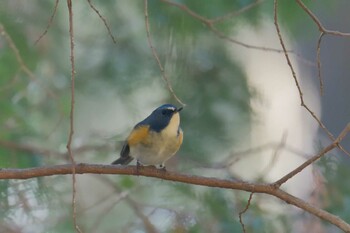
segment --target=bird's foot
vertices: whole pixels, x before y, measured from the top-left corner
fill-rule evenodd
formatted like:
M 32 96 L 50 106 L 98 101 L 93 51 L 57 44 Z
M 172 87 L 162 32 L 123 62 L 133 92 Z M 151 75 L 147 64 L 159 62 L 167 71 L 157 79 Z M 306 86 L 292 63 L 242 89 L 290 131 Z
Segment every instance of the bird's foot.
M 159 167 L 160 170 L 166 172 L 167 171 L 165 165 L 164 164 L 160 164 Z
M 136 163 L 136 174 L 139 175 L 139 171 L 140 167 L 144 166 L 137 160 Z

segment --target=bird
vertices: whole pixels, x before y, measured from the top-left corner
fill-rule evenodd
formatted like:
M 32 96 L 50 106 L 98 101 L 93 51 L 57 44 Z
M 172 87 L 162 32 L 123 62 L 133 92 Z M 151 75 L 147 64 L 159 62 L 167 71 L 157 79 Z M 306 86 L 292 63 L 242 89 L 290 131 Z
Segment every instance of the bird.
M 178 151 L 182 144 L 183 140 L 183 132 L 180 126 L 180 116 L 179 112 L 184 108 L 180 107 L 178 108 L 171 104 L 163 104 L 152 112 L 147 118 L 136 124 L 127 138 L 124 143 L 120 153 L 120 157 L 111 164 L 115 165 L 116 164 L 125 165 L 129 164 L 132 160 L 136 159 L 138 167 L 142 165 L 150 165 L 155 166 L 159 165 L 159 168 L 166 170 L 165 166 L 165 162 L 173 156 Z

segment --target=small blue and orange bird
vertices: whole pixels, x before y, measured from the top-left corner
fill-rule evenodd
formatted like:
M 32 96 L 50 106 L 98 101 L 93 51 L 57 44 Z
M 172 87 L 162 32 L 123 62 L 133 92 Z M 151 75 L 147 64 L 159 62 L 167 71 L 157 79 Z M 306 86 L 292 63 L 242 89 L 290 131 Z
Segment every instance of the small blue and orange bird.
M 124 144 L 120 153 L 120 158 L 119 158 L 111 164 L 120 164 L 125 165 L 130 163 L 133 159 L 137 159 L 137 165 L 158 165 L 165 170 L 165 162 L 175 154 L 181 146 L 183 139 L 183 132 L 180 126 L 180 117 L 179 113 L 182 109 L 182 107 L 178 108 L 170 104 L 164 104 L 153 111 L 147 118 L 140 122 L 134 127 Z

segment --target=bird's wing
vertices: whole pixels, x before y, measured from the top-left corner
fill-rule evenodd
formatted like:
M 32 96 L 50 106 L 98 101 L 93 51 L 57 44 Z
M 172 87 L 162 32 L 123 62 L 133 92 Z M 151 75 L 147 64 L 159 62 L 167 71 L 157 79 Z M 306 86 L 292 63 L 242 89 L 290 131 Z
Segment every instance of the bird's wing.
M 131 147 L 140 143 L 145 144 L 147 144 L 149 139 L 148 135 L 149 131 L 149 126 L 140 124 L 139 124 L 135 126 L 135 127 L 128 137 L 124 144 L 120 153 L 120 158 L 119 158 L 111 164 L 120 164 L 125 165 L 130 163 L 133 159 L 134 158 L 130 156 L 130 147 Z
M 130 148 L 127 142 L 128 141 L 126 141 L 123 146 L 121 150 L 120 155 L 121 158 L 125 158 L 129 156 L 130 150 Z
M 181 145 L 183 141 L 183 132 L 181 128 L 179 128 L 178 133 L 178 138 L 177 147 L 179 148 Z
M 137 125 L 130 134 L 128 138 L 127 139 L 127 143 L 129 146 L 133 146 L 140 143 L 145 144 L 147 144 L 148 143 L 149 127 L 148 125 Z

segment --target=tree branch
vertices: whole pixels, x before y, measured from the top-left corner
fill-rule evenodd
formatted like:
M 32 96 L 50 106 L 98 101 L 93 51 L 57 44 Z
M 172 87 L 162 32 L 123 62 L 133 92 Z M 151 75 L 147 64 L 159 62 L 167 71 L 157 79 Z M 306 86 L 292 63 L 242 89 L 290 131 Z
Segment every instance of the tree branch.
M 290 69 L 296 86 L 299 94 L 300 103 L 302 107 L 306 109 L 313 118 L 317 121 L 319 125 L 333 142 L 335 139 L 334 135 L 330 132 L 320 119 L 308 106 L 305 102 L 304 99 L 302 90 L 295 71 L 290 58 L 280 31 L 278 20 L 278 0 L 274 0 L 274 23 L 278 37 L 286 59 L 288 65 Z M 338 148 L 343 151 L 343 152 L 349 156 L 350 156 L 350 153 L 343 148 L 340 144 L 337 144 Z M 321 42 L 322 41 L 317 42 L 320 44 Z
M 71 147 L 74 133 L 74 118 L 75 96 L 75 73 L 74 40 L 73 17 L 72 0 L 67 0 L 67 4 L 69 16 L 69 28 L 70 48 L 70 52 L 71 74 L 71 93 L 70 116 L 70 124 L 67 144 L 66 146 L 69 157 L 71 162 L 72 182 L 72 204 L 73 218 L 73 222 L 76 232 L 81 233 L 82 232 L 77 223 L 76 196 L 76 180 L 75 173 L 76 175 L 75 168 L 75 162 Z
M 34 45 L 38 45 L 37 44 L 47 33 L 53 22 L 53 20 L 57 12 L 59 1 L 60 0 L 55 0 L 55 5 L 53 11 L 53 13 L 52 13 L 48 23 L 43 33 L 38 37 L 34 43 Z
M 144 9 L 145 25 L 147 38 L 149 47 L 150 47 L 152 54 L 157 63 L 161 73 L 163 79 L 166 84 L 168 89 L 177 102 L 183 106 L 187 105 L 186 104 L 180 100 L 178 96 L 175 93 L 173 89 L 169 79 L 161 62 L 158 54 L 156 49 L 153 44 L 151 37 L 150 27 L 149 23 L 148 6 L 148 0 L 144 0 Z
M 320 92 L 322 96 L 324 91 L 322 76 L 321 78 L 321 71 L 320 52 L 320 46 L 322 39 L 324 35 L 329 34 L 335 36 L 349 37 L 350 33 L 341 32 L 337 31 L 331 30 L 326 29 L 316 15 L 309 9 L 307 7 L 301 0 L 296 0 L 297 4 L 305 11 L 317 26 L 319 31 L 320 31 L 320 35 L 317 44 L 317 54 L 316 59 L 318 70 L 318 76 L 320 84 Z
M 347 124 L 347 125 L 342 131 L 339 135 L 334 141 L 334 142 L 329 145 L 322 150 L 320 152 L 309 159 L 289 173 L 274 183 L 275 186 L 279 187 L 297 174 L 323 156 L 330 151 L 339 146 L 339 144 L 344 138 L 348 133 L 350 130 L 350 123 Z
M 239 221 L 242 227 L 243 233 L 246 233 L 245 224 L 243 222 L 243 214 L 248 210 L 251 203 L 252 199 L 254 193 L 253 192 L 251 193 L 250 194 L 249 198 L 245 207 L 242 211 L 239 212 Z
M 328 212 L 314 206 L 276 187 L 272 184 L 261 184 L 249 183 L 241 181 L 222 179 L 181 174 L 174 172 L 165 172 L 161 170 L 150 167 L 144 167 L 128 166 L 101 165 L 93 164 L 85 164 L 81 163 L 75 165 L 75 170 L 76 174 L 109 174 L 130 175 L 151 177 L 158 178 L 165 180 L 180 182 L 189 184 L 220 188 L 240 190 L 250 192 L 259 193 L 263 193 L 274 196 L 282 200 L 322 219 L 338 227 L 345 232 L 350 232 L 350 225 L 340 218 Z M 72 174 L 72 164 L 66 164 L 62 165 L 50 166 L 21 169 L 0 169 L 0 179 L 28 179 L 38 177 L 57 175 L 63 175 Z
M 90 7 L 99 17 L 103 22 L 108 32 L 108 33 L 112 40 L 115 45 L 117 43 L 116 39 L 113 35 L 109 25 L 107 22 L 107 21 L 101 14 L 97 8 L 92 4 L 91 0 L 87 0 Z

